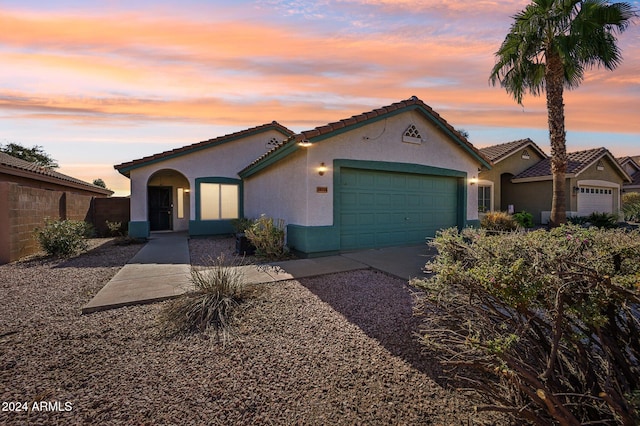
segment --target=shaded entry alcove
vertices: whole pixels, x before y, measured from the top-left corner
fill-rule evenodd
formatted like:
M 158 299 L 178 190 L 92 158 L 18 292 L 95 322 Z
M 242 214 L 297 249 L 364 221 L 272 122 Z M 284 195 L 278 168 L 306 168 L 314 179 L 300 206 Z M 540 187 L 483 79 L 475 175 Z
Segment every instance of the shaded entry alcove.
M 187 178 L 181 173 L 175 170 L 166 169 L 155 172 L 149 179 L 147 186 L 147 198 L 148 216 L 150 231 L 182 231 L 188 229 L 189 213 L 189 205 L 190 187 Z

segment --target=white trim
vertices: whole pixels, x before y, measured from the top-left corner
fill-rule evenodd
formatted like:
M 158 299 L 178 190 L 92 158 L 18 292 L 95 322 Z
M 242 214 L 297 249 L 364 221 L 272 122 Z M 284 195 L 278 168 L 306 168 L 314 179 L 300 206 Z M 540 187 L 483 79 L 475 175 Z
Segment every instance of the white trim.
M 489 180 L 478 180 L 477 182 L 477 186 L 478 188 L 482 186 L 489 186 L 490 188 L 490 207 L 489 211 L 495 211 L 495 205 L 494 186 L 494 182 Z M 478 212 L 479 214 L 482 213 L 487 213 L 485 212 Z
M 612 188 L 617 191 L 618 196 L 617 199 L 617 204 L 618 205 L 614 206 L 615 211 L 621 211 L 621 198 L 620 191 L 621 185 L 617 184 L 613 182 L 600 180 L 581 180 L 576 182 L 579 189 L 581 185 L 582 186 L 597 186 L 601 187 Z

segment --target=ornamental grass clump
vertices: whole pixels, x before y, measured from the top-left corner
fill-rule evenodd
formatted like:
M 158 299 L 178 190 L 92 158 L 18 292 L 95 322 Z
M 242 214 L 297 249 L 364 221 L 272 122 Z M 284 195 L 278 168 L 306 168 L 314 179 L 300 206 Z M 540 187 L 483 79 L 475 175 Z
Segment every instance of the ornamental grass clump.
M 91 225 L 83 221 L 69 220 L 54 220 L 46 218 L 44 227 L 35 229 L 35 236 L 41 248 L 48 254 L 52 256 L 65 257 L 71 256 L 87 249 L 88 245 L 85 238 L 91 234 L 92 230 Z
M 439 254 L 426 267 L 435 273 L 430 279 L 412 283 L 424 291 L 416 312 L 424 317 L 423 341 L 456 380 L 456 385 L 474 392 L 485 403 L 478 410 L 495 410 L 512 416 L 514 421 L 542 425 L 616 424 L 636 425 L 640 419 L 640 233 L 565 225 L 548 231 L 540 230 L 523 234 L 513 233 L 493 235 L 482 229 L 446 230 L 440 232 L 433 243 Z
M 224 344 L 228 341 L 231 329 L 236 322 L 241 304 L 247 300 L 252 293 L 245 282 L 243 273 L 234 262 L 227 264 L 223 255 L 211 261 L 211 266 L 201 269 L 191 268 L 191 282 L 195 289 L 169 302 L 161 313 L 160 318 L 165 334 L 169 336 L 181 334 L 214 332 L 217 339 Z

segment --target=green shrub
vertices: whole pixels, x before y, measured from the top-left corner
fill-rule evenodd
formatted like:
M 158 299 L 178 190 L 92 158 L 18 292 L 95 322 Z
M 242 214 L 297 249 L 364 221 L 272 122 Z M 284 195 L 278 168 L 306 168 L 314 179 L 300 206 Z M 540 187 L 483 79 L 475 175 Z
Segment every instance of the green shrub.
M 164 328 L 164 333 L 170 336 L 182 333 L 206 332 L 211 329 L 215 331 L 217 337 L 224 345 L 228 340 L 230 330 L 236 320 L 240 304 L 246 300 L 250 294 L 241 270 L 235 264 L 227 265 L 223 255 L 211 261 L 211 267 L 199 270 L 192 267 L 190 280 L 195 289 L 169 302 L 160 313 L 160 320 Z
M 622 194 L 622 210 L 624 214 L 625 220 L 634 221 L 640 221 L 640 193 L 634 192 L 630 192 Z
M 606 229 L 610 229 L 618 227 L 618 215 L 611 213 L 603 213 L 595 212 L 587 216 L 568 217 L 567 220 L 569 223 L 577 225 L 592 226 Z
M 496 211 L 494 212 L 489 212 L 485 214 L 481 221 L 481 227 L 490 231 L 507 232 L 516 230 L 518 228 L 518 224 L 511 215 L 505 212 Z
M 63 257 L 67 257 L 87 249 L 87 244 L 85 239 L 90 230 L 90 225 L 83 221 L 65 220 L 53 220 L 46 218 L 44 227 L 35 229 L 35 235 L 42 249 L 50 255 Z
M 533 220 L 533 215 L 525 211 L 524 211 L 513 214 L 513 218 L 517 223 L 520 227 L 527 228 L 533 228 L 534 225 Z
M 254 224 L 255 221 L 253 219 L 245 218 L 237 218 L 239 219 L 235 219 L 231 220 L 231 224 L 233 228 L 235 233 L 243 233 Z
M 439 254 L 426 267 L 435 273 L 430 279 L 412 282 L 425 292 L 417 311 L 424 314 L 423 341 L 464 387 L 476 390 L 478 397 L 486 403 L 480 410 L 496 410 L 535 424 L 638 424 L 640 380 L 640 231 L 608 230 L 565 225 L 548 231 L 540 230 L 524 234 L 515 233 L 491 235 L 485 230 L 466 229 L 461 232 L 451 229 L 440 232 L 433 243 Z
M 271 260 L 282 259 L 288 255 L 288 249 L 285 245 L 284 238 L 285 240 L 284 220 L 281 219 L 275 220 L 262 214 L 253 224 L 250 228 L 246 229 L 245 234 L 246 236 L 256 249 L 256 254 Z
M 115 237 L 124 235 L 124 231 L 123 229 L 122 222 L 111 222 L 107 219 L 105 222 L 111 236 Z

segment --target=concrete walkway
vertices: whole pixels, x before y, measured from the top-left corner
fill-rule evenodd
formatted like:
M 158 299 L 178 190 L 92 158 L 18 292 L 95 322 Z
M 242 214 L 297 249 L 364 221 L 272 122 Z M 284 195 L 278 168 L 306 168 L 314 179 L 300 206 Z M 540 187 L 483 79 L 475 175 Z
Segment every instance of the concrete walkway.
M 193 288 L 189 278 L 191 269 L 187 233 L 154 233 L 146 244 L 82 309 L 83 314 L 131 305 L 150 303 L 173 298 L 188 291 Z M 416 246 L 367 250 L 325 257 L 277 262 L 266 265 L 250 265 L 238 267 L 247 282 L 253 284 L 274 282 L 370 268 L 374 268 L 406 280 L 416 277 L 424 276 L 422 269 L 430 256 L 425 245 Z

